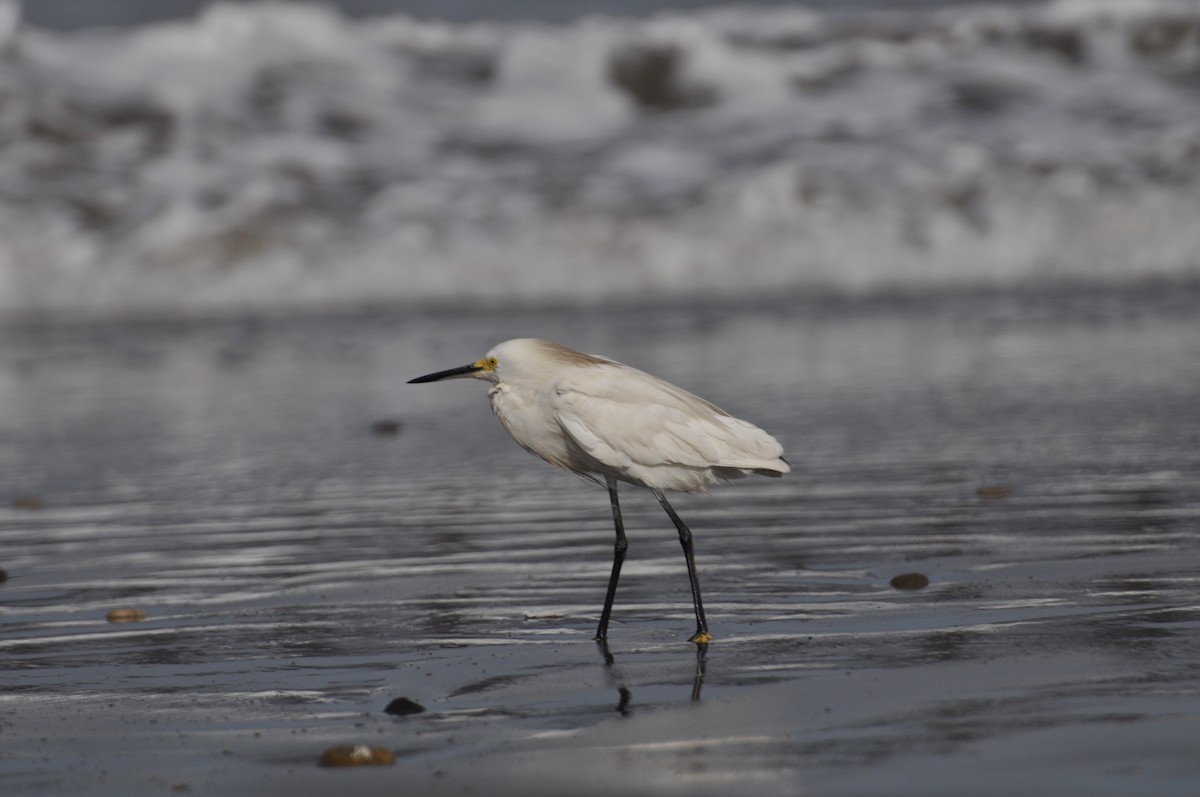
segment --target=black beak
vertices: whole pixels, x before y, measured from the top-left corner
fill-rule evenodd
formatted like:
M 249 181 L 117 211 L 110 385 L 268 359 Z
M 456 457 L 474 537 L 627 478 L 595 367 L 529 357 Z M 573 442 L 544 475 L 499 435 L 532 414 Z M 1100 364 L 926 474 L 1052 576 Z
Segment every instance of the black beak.
M 479 364 L 475 363 L 425 375 L 408 381 L 409 384 L 433 382 L 445 379 L 468 376 L 483 369 Z

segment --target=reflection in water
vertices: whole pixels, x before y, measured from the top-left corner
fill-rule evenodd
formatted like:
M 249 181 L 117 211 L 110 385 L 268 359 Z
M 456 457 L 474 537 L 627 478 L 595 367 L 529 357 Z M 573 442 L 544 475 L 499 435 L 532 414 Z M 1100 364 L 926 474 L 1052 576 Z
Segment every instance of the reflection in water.
M 701 691 L 704 679 L 706 664 L 706 658 L 708 651 L 709 644 L 696 644 L 696 662 L 691 695 L 691 701 L 699 701 L 701 696 Z
M 601 651 L 609 681 L 616 684 L 620 699 L 616 710 L 626 717 L 631 713 L 630 705 L 632 697 L 632 691 L 628 685 L 630 679 L 620 672 L 616 662 L 616 657 L 611 652 L 605 640 L 596 640 Z M 690 701 L 695 702 L 700 701 L 705 676 L 709 644 L 694 644 L 695 650 L 695 661 L 691 686 Z
M 611 667 L 615 661 L 615 657 L 611 652 L 606 638 L 601 638 L 595 640 L 601 651 L 604 662 L 607 666 Z
M 629 706 L 631 698 L 631 692 L 625 685 L 618 688 L 619 698 L 619 702 L 615 710 L 623 716 L 629 716 L 631 712 Z

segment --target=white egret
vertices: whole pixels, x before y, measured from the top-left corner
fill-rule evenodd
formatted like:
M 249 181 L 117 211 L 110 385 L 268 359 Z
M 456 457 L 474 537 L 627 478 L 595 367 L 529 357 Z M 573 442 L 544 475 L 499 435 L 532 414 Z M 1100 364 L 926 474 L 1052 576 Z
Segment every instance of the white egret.
M 677 528 L 687 563 L 697 627 L 690 641 L 702 644 L 712 641 L 703 609 L 690 531 L 666 499 L 663 491 L 704 492 L 713 483 L 754 473 L 777 477 L 791 470 L 776 439 L 763 430 L 664 380 L 604 357 L 582 353 L 549 341 L 527 338 L 502 342 L 475 363 L 410 379 L 410 384 L 469 377 L 488 381 L 492 410 L 519 445 L 550 463 L 607 485 L 616 531 L 614 562 L 595 640 L 605 641 L 619 576 L 628 549 L 618 499 L 618 481 L 650 489 Z

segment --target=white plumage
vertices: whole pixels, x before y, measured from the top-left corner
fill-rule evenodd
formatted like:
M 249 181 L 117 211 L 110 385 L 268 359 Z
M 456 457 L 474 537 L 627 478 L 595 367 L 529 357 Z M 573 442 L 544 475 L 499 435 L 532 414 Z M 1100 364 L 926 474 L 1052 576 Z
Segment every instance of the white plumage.
M 414 383 L 461 377 L 480 378 L 493 384 L 489 392 L 492 409 L 517 443 L 550 463 L 607 484 L 617 527 L 617 552 L 597 639 L 604 640 L 620 567 L 626 546 L 617 497 L 617 480 L 651 489 L 677 526 L 689 566 L 698 626 L 692 641 L 709 642 L 693 560 L 691 534 L 666 501 L 662 490 L 700 492 L 719 481 L 756 473 L 775 477 L 790 471 L 779 442 L 765 431 L 662 379 L 604 357 L 586 354 L 547 341 L 525 337 L 501 343 L 473 364 L 413 379 Z
M 519 444 L 550 462 L 578 473 L 612 477 L 644 488 L 699 492 L 721 479 L 735 478 L 755 470 L 777 475 L 790 471 L 778 441 L 757 427 L 736 418 L 695 395 L 638 369 L 604 358 L 586 355 L 537 339 L 515 339 L 496 346 L 483 361 L 496 360 L 496 369 L 480 371 L 480 377 L 495 383 L 490 393 L 492 409 Z

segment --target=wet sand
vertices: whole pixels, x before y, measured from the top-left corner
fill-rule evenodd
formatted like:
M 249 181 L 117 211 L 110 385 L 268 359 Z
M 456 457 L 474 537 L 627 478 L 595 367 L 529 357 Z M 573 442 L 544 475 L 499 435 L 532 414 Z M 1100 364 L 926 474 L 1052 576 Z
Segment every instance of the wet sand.
M 847 794 L 1181 794 L 1200 785 L 1200 570 L 1200 293 L 1174 290 L 721 307 L 392 316 L 8 327 L 0 344 L 0 565 L 9 577 L 0 584 L 0 789 L 6 794 L 514 794 Z M 408 378 L 479 357 L 494 341 L 537 333 L 654 371 L 769 429 L 783 441 L 796 472 L 781 480 L 752 479 L 675 503 L 696 534 L 697 557 L 715 642 L 701 653 L 691 644 L 687 580 L 674 531 L 650 496 L 628 491 L 624 506 L 631 544 L 611 629 L 610 659 L 591 641 L 611 558 L 611 532 L 605 491 L 537 461 L 508 441 L 476 383 L 405 386 Z M 396 754 L 395 766 L 322 770 L 316 762 L 328 746 L 379 745 Z M 425 713 L 392 717 L 383 708 L 400 696 L 425 706 Z M 927 588 L 898 590 L 889 582 L 904 572 L 928 575 Z M 107 614 L 125 607 L 145 612 L 142 622 L 110 623 Z

